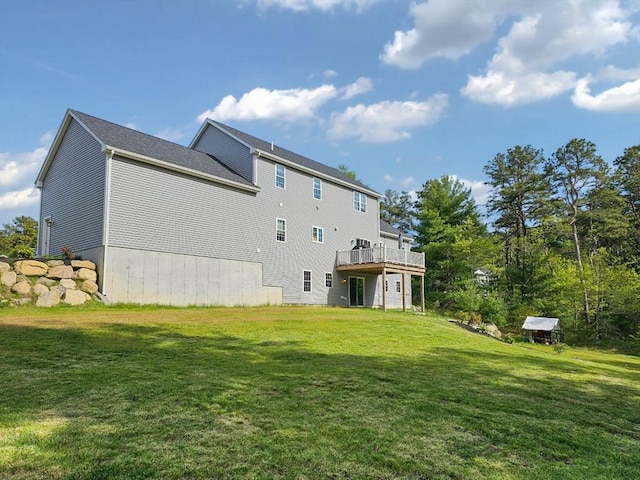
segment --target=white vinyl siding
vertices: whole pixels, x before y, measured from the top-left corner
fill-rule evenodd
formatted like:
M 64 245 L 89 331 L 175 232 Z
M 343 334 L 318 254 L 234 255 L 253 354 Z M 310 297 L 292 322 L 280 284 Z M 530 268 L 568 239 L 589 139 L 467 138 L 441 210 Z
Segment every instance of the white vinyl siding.
M 106 158 L 98 141 L 74 119 L 72 119 L 62 140 L 44 179 L 41 194 L 40 233 L 39 250 L 44 252 L 44 217 L 51 217 L 53 223 L 50 225 L 48 250 L 50 255 L 59 255 L 62 247 L 67 247 L 76 252 L 98 247 L 103 244 L 103 230 Z

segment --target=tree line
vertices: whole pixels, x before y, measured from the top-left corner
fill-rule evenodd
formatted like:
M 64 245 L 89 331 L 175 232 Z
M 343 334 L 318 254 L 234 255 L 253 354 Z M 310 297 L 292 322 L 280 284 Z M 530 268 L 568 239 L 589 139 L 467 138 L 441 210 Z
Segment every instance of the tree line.
M 610 166 L 599 156 L 595 144 L 584 139 L 573 139 L 546 158 L 542 151 L 531 146 L 517 146 L 497 155 L 483 167 L 491 189 L 486 206 L 486 215 L 482 215 L 469 189 L 453 177 L 426 180 L 414 201 L 408 192 L 386 191 L 381 203 L 381 217 L 415 240 L 414 250 L 424 252 L 426 257 L 425 296 L 434 307 L 453 312 L 463 319 L 491 321 L 503 327 L 518 328 L 527 315 L 559 317 L 569 340 L 598 342 L 607 339 L 640 340 L 640 145 L 627 148 Z

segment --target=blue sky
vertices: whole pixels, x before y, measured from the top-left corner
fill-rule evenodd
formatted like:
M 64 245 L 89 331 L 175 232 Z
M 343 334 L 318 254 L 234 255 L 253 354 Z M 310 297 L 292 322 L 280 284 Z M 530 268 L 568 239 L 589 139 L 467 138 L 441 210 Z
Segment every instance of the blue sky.
M 483 166 L 497 154 L 520 144 L 542 148 L 547 157 L 574 137 L 594 141 L 601 156 L 610 163 L 627 147 L 640 143 L 640 3 L 636 0 L 432 0 L 428 1 L 368 0 L 113 0 L 109 2 L 0 0 L 0 225 L 19 215 L 38 216 L 39 198 L 33 183 L 67 107 L 188 146 L 206 115 L 331 166 L 346 164 L 374 189 L 417 190 L 428 179 L 454 174 L 469 186 L 481 204 L 487 196 Z

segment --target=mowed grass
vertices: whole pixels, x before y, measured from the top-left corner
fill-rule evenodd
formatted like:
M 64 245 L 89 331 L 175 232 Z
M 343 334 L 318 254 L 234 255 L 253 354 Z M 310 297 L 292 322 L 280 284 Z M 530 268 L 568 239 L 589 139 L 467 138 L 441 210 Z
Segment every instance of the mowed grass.
M 195 478 L 290 479 L 476 479 L 487 478 L 566 479 L 640 479 L 640 358 L 573 348 L 558 354 L 550 347 L 503 343 L 462 329 L 441 319 L 369 310 L 282 307 L 234 309 L 174 309 L 129 307 L 89 309 L 7 309 L 0 311 L 0 478 L 19 479 Z

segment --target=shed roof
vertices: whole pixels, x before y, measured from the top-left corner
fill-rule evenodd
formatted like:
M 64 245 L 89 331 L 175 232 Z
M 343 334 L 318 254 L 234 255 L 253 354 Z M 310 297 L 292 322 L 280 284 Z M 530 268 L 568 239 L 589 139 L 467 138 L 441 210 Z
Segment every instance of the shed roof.
M 558 318 L 540 317 L 528 316 L 522 326 L 522 330 L 536 330 L 545 331 L 560 330 Z

